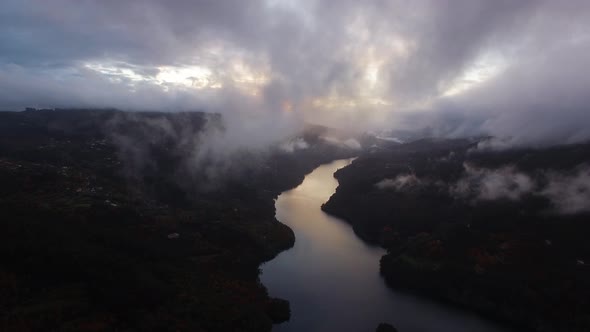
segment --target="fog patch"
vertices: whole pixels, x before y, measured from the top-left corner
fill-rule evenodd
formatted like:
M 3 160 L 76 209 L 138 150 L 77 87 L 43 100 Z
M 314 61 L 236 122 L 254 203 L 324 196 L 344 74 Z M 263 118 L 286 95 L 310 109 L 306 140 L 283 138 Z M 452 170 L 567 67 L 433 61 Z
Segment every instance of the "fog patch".
M 573 214 L 590 211 L 590 168 L 587 164 L 578 168 L 574 174 L 568 175 L 552 172 L 547 174 L 548 183 L 540 193 L 551 201 L 559 213 L 566 214 Z
M 347 147 L 351 149 L 358 150 L 359 150 L 363 147 L 362 146 L 356 139 L 353 139 L 351 138 L 346 140 L 342 143 Z
M 469 150 L 469 152 L 482 151 L 499 151 L 506 150 L 518 147 L 519 145 L 515 142 L 509 137 L 505 137 L 501 138 L 497 137 L 492 137 L 480 141 L 475 147 Z
M 528 194 L 546 198 L 554 208 L 553 213 L 564 214 L 575 214 L 585 212 L 590 212 L 590 166 L 586 165 L 577 166 L 574 171 L 537 171 L 534 178 L 520 171 L 513 166 L 507 166 L 496 169 L 480 168 L 465 163 L 464 166 L 465 172 L 464 176 L 448 189 L 455 198 L 469 199 L 473 202 L 506 199 L 513 201 L 517 201 Z
M 382 180 L 375 184 L 375 187 L 382 190 L 392 190 L 401 191 L 421 185 L 422 181 L 413 174 L 405 174 L 397 176 L 393 179 L 387 178 Z
M 449 154 L 440 158 L 439 161 L 445 163 L 451 161 L 456 158 L 456 153 L 454 151 L 450 151 Z
M 338 147 L 342 147 L 355 150 L 359 150 L 363 148 L 359 141 L 353 138 L 344 139 L 340 139 L 332 136 L 322 136 L 321 139 L 328 143 Z
M 452 194 L 459 197 L 467 197 L 485 201 L 494 200 L 505 198 L 514 201 L 518 200 L 524 195 L 532 192 L 535 186 L 533 180 L 527 175 L 519 171 L 513 166 L 508 166 L 497 169 L 490 169 L 474 167 L 468 164 L 464 164 L 465 176 L 449 189 Z
M 304 150 L 308 148 L 309 148 L 309 144 L 302 138 L 295 138 L 297 139 L 287 141 L 287 142 L 282 143 L 279 147 L 281 151 L 289 153 L 292 153 L 299 150 Z
M 298 127 L 288 118 L 279 118 L 279 114 L 267 119 L 255 118 L 251 116 L 233 114 L 229 116 L 206 113 L 153 113 L 117 112 L 107 125 L 105 131 L 117 148 L 125 175 L 132 179 L 141 181 L 143 177 L 155 174 L 161 174 L 175 181 L 188 191 L 201 190 L 212 190 L 222 187 L 226 182 L 258 169 L 266 164 L 271 153 L 288 137 L 293 137 Z M 287 145 L 287 149 L 300 150 L 308 147 L 304 140 L 298 139 Z M 271 120 L 274 124 L 273 130 L 263 130 Z

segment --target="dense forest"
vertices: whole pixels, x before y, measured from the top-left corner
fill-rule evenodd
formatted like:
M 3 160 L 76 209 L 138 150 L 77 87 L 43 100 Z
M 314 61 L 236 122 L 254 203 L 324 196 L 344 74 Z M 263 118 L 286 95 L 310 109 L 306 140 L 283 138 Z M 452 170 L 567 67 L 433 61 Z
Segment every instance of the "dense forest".
M 393 147 L 374 149 L 335 174 L 341 185 L 322 209 L 349 221 L 357 234 L 367 241 L 381 244 L 389 252 L 381 259 L 381 272 L 392 287 L 412 290 L 529 329 L 539 331 L 587 331 L 590 327 L 590 265 L 590 245 L 586 238 L 590 231 L 588 203 L 590 196 L 589 168 L 590 144 L 581 144 L 531 149 L 491 150 L 479 139 L 436 140 L 423 139 Z
M 223 132 L 223 120 L 217 115 L 198 113 L 128 113 L 112 110 L 30 110 L 0 113 L 0 207 L 4 215 L 0 222 L 0 329 L 4 331 L 94 331 L 98 330 L 227 331 L 270 331 L 272 323 L 289 319 L 288 301 L 270 298 L 258 279 L 259 265 L 295 243 L 292 231 L 274 219 L 274 199 L 281 191 L 294 187 L 315 167 L 334 158 L 349 157 L 354 152 L 323 143 L 318 138 L 323 128 L 312 127 L 300 136 L 309 142 L 309 149 L 289 152 L 274 147 L 262 152 L 239 151 L 220 160 L 211 149 L 200 154 L 212 129 Z

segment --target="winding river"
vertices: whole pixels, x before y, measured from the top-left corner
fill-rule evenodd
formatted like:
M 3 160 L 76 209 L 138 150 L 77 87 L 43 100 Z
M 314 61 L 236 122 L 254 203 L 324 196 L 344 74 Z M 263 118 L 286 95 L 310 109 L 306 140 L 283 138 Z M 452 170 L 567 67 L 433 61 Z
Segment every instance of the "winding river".
M 282 193 L 276 201 L 276 215 L 277 219 L 292 228 L 297 239 L 293 248 L 282 253 L 262 266 L 261 280 L 268 289 L 271 296 L 287 299 L 291 305 L 291 320 L 275 326 L 273 331 L 304 331 L 308 332 L 323 331 L 374 331 L 380 322 L 390 322 L 401 332 L 443 331 L 456 332 L 498 332 L 507 330 L 478 316 L 417 297 L 392 290 L 386 286 L 379 273 L 379 259 L 385 252 L 382 248 L 368 245 L 354 234 L 350 225 L 321 211 L 320 207 L 334 192 L 338 184 L 332 175 L 335 171 L 349 164 L 352 160 L 340 160 L 320 166 L 308 175 L 300 186 Z

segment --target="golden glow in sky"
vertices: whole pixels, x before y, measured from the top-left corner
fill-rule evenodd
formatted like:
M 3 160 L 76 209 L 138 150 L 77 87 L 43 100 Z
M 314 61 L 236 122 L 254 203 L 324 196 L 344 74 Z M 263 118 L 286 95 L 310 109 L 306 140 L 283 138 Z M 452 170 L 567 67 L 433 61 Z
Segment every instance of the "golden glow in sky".
M 166 91 L 173 87 L 180 88 L 199 94 L 201 90 L 230 88 L 240 92 L 243 96 L 250 97 L 260 101 L 265 97 L 262 92 L 275 78 L 269 64 L 264 61 L 255 65 L 247 60 L 230 52 L 233 58 L 219 63 L 205 63 L 201 65 L 171 66 L 156 67 L 157 71 L 151 75 L 142 74 L 132 66 L 119 63 L 85 63 L 86 69 L 105 75 L 109 80 L 123 81 L 132 86 L 143 81 L 159 85 Z M 322 112 L 350 114 L 354 111 L 358 113 L 391 110 L 400 105 L 393 99 L 387 83 L 389 73 L 383 71 L 390 63 L 387 55 L 391 53 L 403 57 L 410 44 L 394 38 L 390 48 L 380 49 L 376 47 L 361 48 L 354 50 L 349 60 L 357 71 L 356 78 L 343 90 L 320 91 L 315 95 L 307 95 L 301 100 L 285 98 L 278 106 L 283 113 L 290 113 L 297 109 L 307 115 Z M 453 80 L 440 95 L 444 97 L 458 95 L 492 78 L 505 68 L 505 61 L 499 56 L 486 55 L 479 58 L 460 75 Z M 223 48 L 215 48 L 215 58 L 223 59 L 225 54 Z M 432 101 L 432 98 L 411 104 L 415 107 L 423 106 Z
M 472 65 L 465 70 L 462 75 L 455 79 L 447 90 L 442 93 L 442 96 L 453 96 L 458 95 L 474 87 L 491 79 L 500 73 L 505 69 L 506 65 L 505 61 L 499 56 L 486 55 L 476 60 L 473 65 Z
M 223 86 L 219 84 L 215 84 L 212 80 L 212 71 L 208 68 L 197 66 L 192 66 L 190 67 L 158 67 L 159 72 L 155 78 L 158 82 L 165 83 L 170 83 L 184 85 L 188 87 L 193 87 L 197 89 L 219 87 L 219 88 Z
M 256 70 L 243 61 L 236 60 L 231 62 L 227 68 L 217 68 L 205 66 L 165 66 L 157 67 L 157 74 L 152 76 L 140 74 L 138 70 L 134 70 L 133 67 L 126 68 L 124 64 L 110 63 L 86 63 L 84 67 L 89 70 L 102 74 L 110 80 L 115 81 L 127 80 L 128 84 L 132 85 L 138 82 L 144 81 L 161 85 L 165 91 L 171 86 L 182 87 L 189 89 L 201 90 L 206 89 L 220 89 L 230 85 L 248 95 L 255 96 L 259 96 L 261 88 L 268 84 L 270 78 L 268 74 L 261 70 Z

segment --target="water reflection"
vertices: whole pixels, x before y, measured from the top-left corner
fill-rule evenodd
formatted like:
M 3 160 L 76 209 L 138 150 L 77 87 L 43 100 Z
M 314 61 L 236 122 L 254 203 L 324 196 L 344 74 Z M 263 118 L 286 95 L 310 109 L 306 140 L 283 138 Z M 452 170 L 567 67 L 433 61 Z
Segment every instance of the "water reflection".
M 320 207 L 334 192 L 338 184 L 332 175 L 336 170 L 349 164 L 351 160 L 340 160 L 319 167 L 307 176 L 299 187 L 281 194 L 276 202 L 276 218 L 291 227 L 295 233 L 296 239 L 295 246 L 264 265 L 261 279 L 271 295 L 289 300 L 291 304 L 292 316 L 289 322 L 274 326 L 274 331 L 374 331 L 379 322 L 391 322 L 402 332 L 435 331 L 472 331 L 493 332 L 505 330 L 476 316 L 408 295 L 398 293 L 388 289 L 379 274 L 379 259 L 384 253 L 384 249 L 367 245 L 356 236 L 348 224 L 321 211 Z

